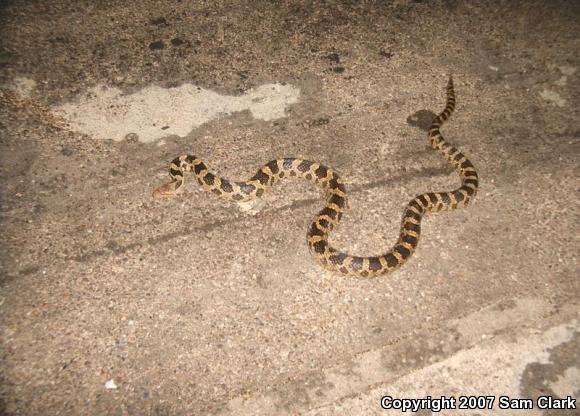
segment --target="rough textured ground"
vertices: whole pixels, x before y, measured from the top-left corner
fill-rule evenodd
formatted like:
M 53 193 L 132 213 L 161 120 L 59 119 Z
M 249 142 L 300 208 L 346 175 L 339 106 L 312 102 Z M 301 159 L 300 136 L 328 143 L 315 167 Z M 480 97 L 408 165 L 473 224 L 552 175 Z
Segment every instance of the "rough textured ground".
M 110 415 L 402 414 L 380 410 L 380 396 L 415 398 L 470 395 L 505 395 L 513 398 L 580 397 L 580 346 L 578 254 L 579 95 L 580 3 L 572 1 L 468 1 L 322 2 L 66 1 L 4 1 L 0 7 L 0 172 L 1 298 L 0 413 L 12 415 Z M 246 179 L 262 163 L 279 156 L 301 156 L 336 167 L 348 184 L 351 210 L 333 237 L 336 246 L 358 254 L 377 254 L 396 239 L 402 207 L 415 193 L 456 187 L 458 177 L 427 144 L 426 129 L 434 112 L 443 108 L 446 77 L 452 71 L 456 81 L 458 108 L 443 134 L 468 155 L 480 172 L 481 190 L 470 208 L 425 219 L 419 250 L 401 270 L 370 282 L 341 278 L 324 271 L 309 256 L 304 237 L 309 221 L 322 203 L 318 190 L 304 183 L 285 183 L 266 196 L 263 204 L 245 210 L 202 192 L 191 180 L 182 196 L 154 202 L 150 191 L 167 180 L 167 162 L 186 151 L 204 158 L 219 174 Z M 285 117 L 264 122 L 245 110 L 214 119 L 185 135 L 146 144 L 130 133 L 122 142 L 72 131 L 51 109 L 77 102 L 95 86 L 104 85 L 130 95 L 151 87 L 178 87 L 188 82 L 222 95 L 240 96 L 267 83 L 286 83 L 300 89 L 299 101 L 288 108 Z M 576 411 L 500 410 L 497 399 L 492 410 L 453 410 L 446 414 L 548 415 L 572 414 Z

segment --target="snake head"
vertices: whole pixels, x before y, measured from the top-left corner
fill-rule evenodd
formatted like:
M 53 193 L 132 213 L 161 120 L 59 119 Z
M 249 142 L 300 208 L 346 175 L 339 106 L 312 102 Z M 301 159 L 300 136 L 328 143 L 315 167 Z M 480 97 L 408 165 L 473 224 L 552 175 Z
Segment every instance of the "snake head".
M 178 182 L 177 181 L 173 181 L 165 184 L 159 187 L 153 191 L 152 195 L 154 199 L 158 199 L 171 197 L 175 195 L 177 192 L 177 186 Z

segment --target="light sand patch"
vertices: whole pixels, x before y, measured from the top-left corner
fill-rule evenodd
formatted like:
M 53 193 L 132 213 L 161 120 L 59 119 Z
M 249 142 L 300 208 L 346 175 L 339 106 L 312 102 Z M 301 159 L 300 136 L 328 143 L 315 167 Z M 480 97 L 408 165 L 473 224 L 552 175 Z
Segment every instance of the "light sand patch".
M 516 416 L 524 414 L 530 416 L 541 416 L 544 412 L 535 408 L 531 410 L 500 409 L 498 397 L 504 395 L 513 398 L 522 398 L 520 391 L 522 373 L 530 363 L 551 363 L 550 350 L 563 343 L 570 341 L 580 330 L 579 322 L 574 320 L 566 324 L 560 325 L 538 334 L 531 333 L 512 342 L 501 340 L 484 345 L 477 345 L 470 349 L 461 351 L 447 359 L 390 382 L 379 385 L 361 396 L 351 397 L 339 402 L 315 409 L 307 414 L 311 416 L 320 416 L 334 414 L 356 414 L 399 415 L 404 414 L 399 410 L 381 410 L 380 405 L 381 396 L 388 395 L 394 398 L 425 398 L 429 396 L 436 398 L 443 396 L 450 397 L 487 395 L 496 397 L 492 409 L 478 410 L 463 410 L 455 409 L 442 411 L 446 415 L 469 416 L 481 415 Z M 565 374 L 566 380 L 559 380 L 558 393 L 564 397 L 575 394 L 570 382 L 576 379 L 575 367 L 571 367 Z
M 194 129 L 218 117 L 249 109 L 254 118 L 266 121 L 285 117 L 287 107 L 297 102 L 300 90 L 292 86 L 275 83 L 263 85 L 240 96 L 221 95 L 215 92 L 190 84 L 186 84 L 173 88 L 164 88 L 157 86 L 150 86 L 130 95 L 123 95 L 121 90 L 102 86 L 93 88 L 74 102 L 54 107 L 53 112 L 68 120 L 70 129 L 102 139 L 123 140 L 127 134 L 136 134 L 141 142 L 150 142 L 172 135 L 184 137 Z
M 569 367 L 564 371 L 563 375 L 558 377 L 556 381 L 549 383 L 550 389 L 558 396 L 563 398 L 569 395 L 573 395 L 576 397 L 580 397 L 580 368 L 576 367 Z
M 564 107 L 566 103 L 566 100 L 561 97 L 557 92 L 551 90 L 545 89 L 541 92 L 540 91 L 540 96 L 545 100 L 550 102 L 553 103 L 559 107 Z
M 32 91 L 36 88 L 36 82 L 32 79 L 24 77 L 16 77 L 13 81 L 13 89 L 23 97 L 27 98 L 31 96 Z
M 569 76 L 574 75 L 572 74 L 576 73 L 577 69 L 576 67 L 567 65 L 563 65 L 558 67 L 562 74 Z

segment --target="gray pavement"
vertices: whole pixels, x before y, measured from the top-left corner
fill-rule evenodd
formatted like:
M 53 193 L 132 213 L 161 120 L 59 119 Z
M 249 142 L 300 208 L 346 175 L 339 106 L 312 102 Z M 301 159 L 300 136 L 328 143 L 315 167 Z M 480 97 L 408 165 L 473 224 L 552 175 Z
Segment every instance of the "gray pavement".
M 580 49 L 580 2 L 567 1 L 217 2 L 181 1 L 163 2 L 4 2 L 0 7 L 0 312 L 2 332 L 0 362 L 0 414 L 15 415 L 350 415 L 576 415 L 580 393 L 580 348 L 578 240 Z M 280 156 L 299 156 L 335 167 L 347 183 L 350 210 L 331 239 L 337 247 L 361 255 L 379 254 L 395 243 L 404 204 L 418 193 L 456 188 L 458 176 L 428 145 L 426 130 L 433 115 L 444 107 L 446 79 L 453 73 L 459 105 L 442 133 L 469 156 L 480 174 L 481 188 L 471 207 L 425 218 L 418 251 L 402 269 L 374 280 L 348 279 L 323 270 L 309 255 L 304 235 L 311 219 L 323 203 L 319 190 L 303 182 L 283 182 L 256 204 L 233 204 L 203 192 L 189 176 L 182 194 L 162 201 L 151 199 L 152 190 L 166 181 L 168 161 L 185 152 L 199 156 L 217 173 L 233 179 L 247 179 L 264 163 Z M 403 414 L 400 406 L 415 406 Z

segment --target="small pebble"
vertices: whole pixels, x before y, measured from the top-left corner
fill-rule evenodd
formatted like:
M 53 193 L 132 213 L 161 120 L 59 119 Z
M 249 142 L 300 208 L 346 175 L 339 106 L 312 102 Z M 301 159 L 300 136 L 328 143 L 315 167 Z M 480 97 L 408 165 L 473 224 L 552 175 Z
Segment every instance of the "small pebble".
M 109 380 L 105 383 L 105 388 L 108 389 L 117 389 L 117 385 L 115 383 L 113 379 Z

